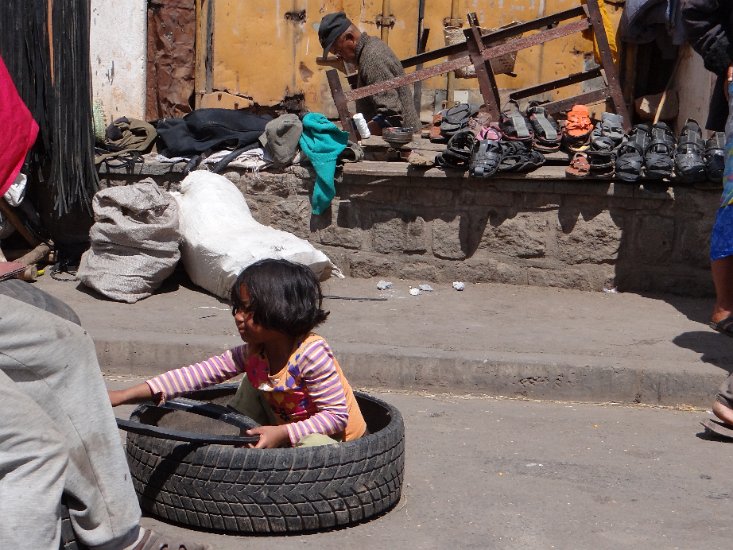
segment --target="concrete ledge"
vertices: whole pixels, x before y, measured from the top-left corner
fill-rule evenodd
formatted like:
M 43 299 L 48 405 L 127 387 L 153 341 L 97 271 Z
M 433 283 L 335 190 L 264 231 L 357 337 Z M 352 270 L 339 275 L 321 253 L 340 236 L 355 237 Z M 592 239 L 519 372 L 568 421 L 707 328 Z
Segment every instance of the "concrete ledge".
M 509 353 L 461 354 L 402 348 L 398 350 L 379 346 L 355 344 L 342 344 L 333 346 L 353 385 L 372 388 L 487 395 L 575 401 L 632 403 L 654 405 L 678 405 L 707 406 L 725 376 L 718 369 L 701 372 L 673 364 L 666 370 L 649 369 L 599 362 L 597 357 L 557 356 L 530 354 L 523 356 Z M 188 364 L 194 357 L 208 357 L 222 352 L 225 343 L 187 343 L 97 339 L 96 344 L 101 366 L 106 373 L 142 376 L 152 376 L 176 366 Z

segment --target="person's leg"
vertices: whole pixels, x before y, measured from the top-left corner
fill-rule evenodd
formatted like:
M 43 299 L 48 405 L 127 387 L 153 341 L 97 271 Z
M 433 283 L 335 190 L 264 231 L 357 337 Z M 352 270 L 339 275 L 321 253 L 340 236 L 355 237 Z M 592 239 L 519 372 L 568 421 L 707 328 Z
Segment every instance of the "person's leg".
M 80 541 L 90 547 L 117 549 L 125 547 L 138 538 L 141 513 L 131 481 L 128 467 L 91 338 L 82 328 L 55 315 L 0 294 L 0 370 L 14 381 L 18 389 L 36 402 L 54 422 L 68 447 L 69 457 L 65 487 L 72 523 Z
M 60 534 L 60 503 L 65 481 L 68 453 L 62 436 L 55 430 L 53 420 L 6 375 L 0 370 L 0 386 L 2 390 L 0 401 L 0 495 L 0 538 L 4 548 L 30 548 L 42 550 L 59 548 Z
M 711 318 L 712 323 L 718 323 L 733 315 L 733 206 L 725 206 L 718 209 L 710 238 L 710 248 L 711 272 L 716 294 L 716 299 Z M 726 332 L 730 329 L 724 329 Z
M 730 374 L 723 382 L 720 387 L 717 396 L 712 408 L 713 413 L 721 420 L 725 423 L 733 427 L 733 374 Z
M 733 256 L 729 256 L 711 261 L 711 272 L 716 295 L 716 298 L 711 318 L 712 321 L 717 323 L 733 315 Z

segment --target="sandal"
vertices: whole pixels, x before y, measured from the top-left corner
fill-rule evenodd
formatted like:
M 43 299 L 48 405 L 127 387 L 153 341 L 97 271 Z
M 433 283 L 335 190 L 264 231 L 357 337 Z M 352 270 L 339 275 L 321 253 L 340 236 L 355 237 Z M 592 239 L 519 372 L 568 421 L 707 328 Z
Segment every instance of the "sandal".
M 646 177 L 659 180 L 659 179 L 670 178 L 673 172 L 674 162 L 675 139 L 673 134 L 666 123 L 660 122 L 652 126 L 650 134 L 650 142 L 645 152 L 644 159 L 646 170 Z
M 571 160 L 569 165 L 565 170 L 566 176 L 570 178 L 586 178 L 590 173 L 590 165 L 587 153 L 581 152 L 576 152 Z
M 493 175 L 498 171 L 502 158 L 502 148 L 498 140 L 494 140 L 482 139 L 474 142 L 471 158 L 469 164 L 469 174 L 474 177 L 489 177 Z
M 625 136 L 623 125 L 623 117 L 618 114 L 606 112 L 602 112 L 600 125 L 602 129 L 602 134 L 612 140 L 615 144 L 617 146 L 621 144 Z
M 477 139 L 471 130 L 466 129 L 455 133 L 449 140 L 445 151 L 436 157 L 435 162 L 437 166 L 442 167 L 466 169 L 471 158 L 474 143 Z
M 465 103 L 460 103 L 450 108 L 444 112 L 440 125 L 440 132 L 443 137 L 449 138 L 466 127 L 471 117 L 475 116 L 479 110 L 479 106 Z
M 632 183 L 638 181 L 642 174 L 644 163 L 644 153 L 648 147 L 650 138 L 649 133 L 649 126 L 645 124 L 639 124 L 634 127 L 629 135 L 628 140 L 619 147 L 615 168 L 616 176 L 623 181 Z
M 525 142 L 516 140 L 514 141 L 501 141 L 502 156 L 499 168 L 499 172 L 523 173 L 527 173 L 535 170 L 544 164 L 546 160 L 543 154 L 533 149 Z
M 531 143 L 534 137 L 534 133 L 530 124 L 526 117 L 522 114 L 516 101 L 508 101 L 508 107 L 500 115 L 499 125 L 505 139 L 513 141 L 519 141 Z
M 534 132 L 535 138 L 533 145 L 539 152 L 548 153 L 558 151 L 560 148 L 561 134 L 557 123 L 537 101 L 531 101 L 527 110 L 527 117 Z
M 706 178 L 710 181 L 716 183 L 720 183 L 723 176 L 725 164 L 725 134 L 722 132 L 714 132 L 712 136 L 707 140 L 704 154 Z
M 441 134 L 441 125 L 445 111 L 439 111 L 433 115 L 432 124 L 430 128 L 429 140 L 432 142 L 444 143 L 448 140 Z
M 573 106 L 567 113 L 566 122 L 564 129 L 564 133 L 568 136 L 574 139 L 579 138 L 584 138 L 589 135 L 593 128 L 589 113 L 587 106 L 578 104 Z
M 590 164 L 590 173 L 595 176 L 613 176 L 616 160 L 616 156 L 614 152 L 609 150 L 595 150 L 591 148 L 587 152 Z
M 681 132 L 675 154 L 675 172 L 678 179 L 683 182 L 688 183 L 693 183 L 703 181 L 706 176 L 706 166 L 705 159 L 703 158 L 705 147 L 700 127 L 695 120 L 688 119 Z
M 170 540 L 172 539 L 149 529 L 142 529 L 144 532 L 143 536 L 138 544 L 134 546 L 134 550 L 213 550 L 211 546 L 207 544 L 193 543 L 188 543 Z

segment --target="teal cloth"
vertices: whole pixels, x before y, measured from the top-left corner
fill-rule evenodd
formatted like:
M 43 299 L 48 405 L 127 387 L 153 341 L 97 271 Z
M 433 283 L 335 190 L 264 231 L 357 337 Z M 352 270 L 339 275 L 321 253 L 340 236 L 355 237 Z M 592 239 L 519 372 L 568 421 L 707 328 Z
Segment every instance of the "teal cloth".
M 349 134 L 339 129 L 322 114 L 316 113 L 308 113 L 303 119 L 303 130 L 299 142 L 301 150 L 309 159 L 316 173 L 316 179 L 311 199 L 312 213 L 319 215 L 326 211 L 335 195 L 335 189 L 334 180 L 337 158 L 346 147 Z

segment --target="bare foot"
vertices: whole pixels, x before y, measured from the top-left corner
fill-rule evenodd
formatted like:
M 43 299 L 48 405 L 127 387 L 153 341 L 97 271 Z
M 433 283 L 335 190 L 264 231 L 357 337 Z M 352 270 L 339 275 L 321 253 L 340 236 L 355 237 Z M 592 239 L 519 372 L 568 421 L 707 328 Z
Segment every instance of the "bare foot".
M 713 405 L 712 410 L 715 415 L 728 426 L 733 427 L 733 409 L 730 408 L 717 401 Z

